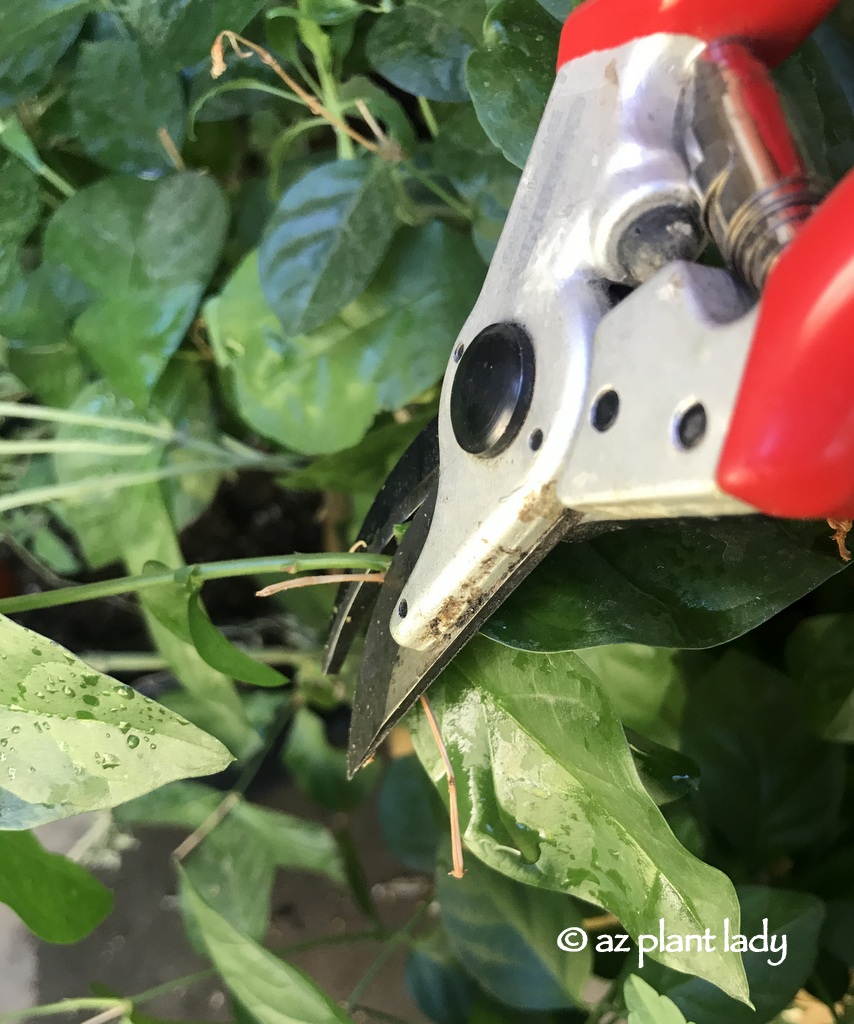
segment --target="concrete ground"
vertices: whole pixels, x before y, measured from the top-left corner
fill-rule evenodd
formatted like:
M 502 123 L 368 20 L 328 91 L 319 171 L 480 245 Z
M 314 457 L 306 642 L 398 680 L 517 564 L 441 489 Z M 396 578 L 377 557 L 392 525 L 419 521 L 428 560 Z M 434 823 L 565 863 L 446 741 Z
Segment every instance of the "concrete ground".
M 160 828 L 137 832 L 135 847 L 123 851 L 118 869 L 95 872 L 115 893 L 116 904 L 112 915 L 85 940 L 73 946 L 54 946 L 35 939 L 7 907 L 0 905 L 0 1013 L 7 1013 L 70 997 L 91 995 L 90 983 L 97 982 L 123 995 L 133 994 L 205 968 L 207 964 L 188 945 L 175 898 L 175 879 L 169 856 L 184 834 Z M 309 873 L 281 872 L 275 893 L 267 943 L 275 948 L 369 927 L 347 890 Z M 349 825 L 364 862 L 375 902 L 385 922 L 398 927 L 414 913 L 427 891 L 426 880 L 405 871 L 382 846 L 374 807 L 369 806 L 350 817 Z M 383 949 L 379 943 L 363 941 L 307 950 L 291 959 L 335 998 L 345 1001 Z M 163 1018 L 216 1022 L 232 1020 L 231 1006 L 221 985 L 213 979 L 166 994 L 144 1005 L 143 1012 Z M 413 1024 L 427 1024 L 409 999 L 404 980 L 405 953 L 397 951 L 362 995 L 361 1002 Z M 39 829 L 41 842 L 59 853 L 76 847 L 93 822 L 92 816 L 83 816 Z M 286 791 L 276 795 L 275 805 L 292 813 L 312 813 L 297 794 Z

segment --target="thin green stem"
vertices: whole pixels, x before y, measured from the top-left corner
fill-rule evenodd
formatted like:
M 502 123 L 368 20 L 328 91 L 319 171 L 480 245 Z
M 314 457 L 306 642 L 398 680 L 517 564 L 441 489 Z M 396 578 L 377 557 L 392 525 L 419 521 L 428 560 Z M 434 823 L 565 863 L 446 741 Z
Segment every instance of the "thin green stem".
M 69 410 L 33 405 L 24 405 L 14 402 L 0 401 L 0 417 L 37 420 L 91 427 L 143 435 L 169 442 L 176 438 L 172 428 L 167 424 L 158 425 L 137 421 L 79 413 Z
M 182 583 L 191 577 L 200 582 L 209 580 L 275 573 L 315 572 L 320 570 L 349 569 L 368 571 L 384 571 L 390 560 L 388 556 L 378 554 L 339 552 L 334 553 L 296 554 L 287 556 L 244 559 L 206 563 L 149 575 L 130 576 L 88 584 L 76 585 L 45 592 L 0 599 L 0 614 L 10 614 L 37 609 L 56 607 L 101 598 L 140 591 L 149 588 L 177 582 Z
M 24 1010 L 13 1011 L 0 1014 L 0 1024 L 15 1023 L 28 1019 L 89 1010 L 103 1010 L 127 1005 L 127 1000 L 116 998 L 85 998 L 68 999 Z
M 128 444 L 100 442 L 84 440 L 55 440 L 29 439 L 27 440 L 0 440 L 0 455 L 18 456 L 67 453 L 120 455 L 146 455 L 154 449 L 152 444 Z
M 383 941 L 388 937 L 388 933 L 382 929 L 374 929 L 358 932 L 327 936 L 275 948 L 272 950 L 277 956 L 282 957 L 329 946 L 347 944 L 352 942 L 369 941 Z
M 444 189 L 423 172 L 410 160 L 404 160 L 402 165 L 410 175 L 421 183 L 438 198 L 461 217 L 470 221 L 472 217 L 471 210 L 463 203 Z
M 418 96 L 418 105 L 424 121 L 427 128 L 433 138 L 439 137 L 439 127 L 432 109 L 429 102 L 426 97 Z
M 38 173 L 64 196 L 68 198 L 74 195 L 76 190 L 70 183 L 46 164 L 42 162 L 38 169 Z
M 406 1020 L 397 1016 L 361 1003 L 354 1006 L 354 1011 L 364 1013 L 372 1018 L 387 1024 L 409 1024 Z
M 94 669 L 105 674 L 122 673 L 142 673 L 162 671 L 170 667 L 165 658 L 155 652 L 125 652 L 93 651 L 80 654 L 81 660 Z M 257 662 L 265 664 L 289 664 L 297 667 L 317 664 L 320 654 L 304 651 L 296 651 L 281 647 L 268 648 L 242 648 L 247 655 Z
M 166 479 L 190 475 L 227 472 L 243 467 L 245 463 L 219 461 L 179 464 L 135 472 L 83 478 L 79 480 L 31 488 L 0 497 L 0 512 L 62 500 L 73 500 L 89 495 L 157 482 Z
M 197 972 L 176 978 L 132 996 L 128 997 L 128 1001 L 138 1005 L 183 987 L 195 984 L 214 976 L 215 971 L 212 967 Z
M 346 1012 L 351 1013 L 363 994 L 370 986 L 396 950 L 409 936 L 415 927 L 426 914 L 429 909 L 430 904 L 428 900 L 420 907 L 404 925 L 389 937 L 379 955 L 354 988 L 348 1000 Z

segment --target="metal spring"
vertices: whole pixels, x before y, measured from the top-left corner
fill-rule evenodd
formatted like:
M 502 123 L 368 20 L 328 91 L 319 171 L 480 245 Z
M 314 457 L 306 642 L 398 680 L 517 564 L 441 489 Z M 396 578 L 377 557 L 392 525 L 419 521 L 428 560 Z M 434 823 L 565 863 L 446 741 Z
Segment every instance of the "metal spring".
M 747 284 L 760 292 L 776 260 L 823 199 L 826 191 L 821 181 L 806 175 L 800 175 L 778 182 L 751 196 L 739 207 L 726 225 L 724 236 L 719 241 L 722 256 Z M 703 207 L 704 220 L 710 229 L 717 189 L 713 189 L 706 197 Z

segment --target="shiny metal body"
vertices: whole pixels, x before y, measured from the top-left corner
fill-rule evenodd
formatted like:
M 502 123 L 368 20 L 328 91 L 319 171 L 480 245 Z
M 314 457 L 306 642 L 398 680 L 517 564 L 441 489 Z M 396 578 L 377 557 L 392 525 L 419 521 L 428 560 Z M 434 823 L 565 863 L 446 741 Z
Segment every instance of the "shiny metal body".
M 703 203 L 703 221 L 728 265 L 757 291 L 761 289 L 774 262 L 821 201 L 824 190 L 805 165 L 786 126 L 781 104 L 766 67 L 739 42 L 718 42 L 699 53 L 685 101 L 683 135 L 691 175 Z
M 389 627 L 398 645 L 422 651 L 455 632 L 576 501 L 599 458 L 588 446 L 576 467 L 573 451 L 585 435 L 603 451 L 616 448 L 607 435 L 589 430 L 590 405 L 609 373 L 594 371 L 598 359 L 627 364 L 621 379 L 630 382 L 639 365 L 647 366 L 646 381 L 628 383 L 621 397 L 622 408 L 658 407 L 656 391 L 667 388 L 669 407 L 655 435 L 633 433 L 619 467 L 630 461 L 636 477 L 645 473 L 650 482 L 646 502 L 638 494 L 624 513 L 633 517 L 690 514 L 702 507 L 706 514 L 745 511 L 714 486 L 712 454 L 702 459 L 702 471 L 686 479 L 688 457 L 662 475 L 662 453 L 670 447 L 669 424 L 678 404 L 702 390 L 703 361 L 693 363 L 696 379 L 680 366 L 691 358 L 691 344 L 671 346 L 664 359 L 650 349 L 643 322 L 635 322 L 636 331 L 604 330 L 613 301 L 611 283 L 626 283 L 630 274 L 620 261 L 622 238 L 650 220 L 650 210 L 672 215 L 658 220 L 662 238 L 649 238 L 643 276 L 655 275 L 662 250 L 672 257 L 675 236 L 693 256 L 698 240 L 682 228 L 699 216 L 699 204 L 685 159 L 672 142 L 681 124 L 681 103 L 703 44 L 690 38 L 659 35 L 572 62 L 560 71 L 481 295 L 457 342 L 464 345 L 489 324 L 508 320 L 520 323 L 532 338 L 536 359 L 534 393 L 526 424 L 511 445 L 495 459 L 481 459 L 459 449 L 450 422 L 449 398 L 457 362 L 449 359 L 439 414 L 440 471 L 435 509 L 424 547 L 401 593 L 407 615 L 393 615 Z M 655 277 L 637 292 L 651 290 L 645 313 L 648 334 L 664 333 L 668 314 L 697 336 L 715 326 L 716 314 L 703 310 L 703 303 L 720 304 L 713 289 L 694 289 L 692 305 L 678 302 L 678 290 L 662 286 Z M 621 479 L 612 474 L 605 503 L 610 510 Z M 709 410 L 712 419 L 725 423 L 730 406 Z M 745 321 L 740 352 L 742 360 L 752 331 Z M 536 430 L 544 436 L 536 452 L 529 441 Z M 611 435 L 625 439 L 619 417 Z M 625 324 L 620 305 L 610 315 Z M 671 394 L 674 379 L 682 388 Z M 734 305 L 725 318 L 734 319 Z
M 725 241 L 759 188 L 766 190 L 773 167 L 753 160 L 744 120 L 729 118 L 741 79 L 723 81 L 705 43 L 688 36 L 659 34 L 573 60 L 560 69 L 479 300 L 450 351 L 438 414 L 439 476 L 397 551 L 373 611 L 354 709 L 349 756 L 350 772 L 362 765 L 391 727 L 515 585 L 560 538 L 611 520 L 746 513 L 754 510 L 721 492 L 714 478 L 756 324 L 756 295 L 731 272 L 693 264 L 703 242 L 700 214 Z M 531 337 L 535 358 L 533 393 L 524 426 L 506 447 L 486 458 L 458 445 L 451 415 L 451 395 L 461 352 L 485 327 L 516 323 Z M 761 284 L 766 258 L 755 259 L 751 245 L 740 269 L 761 268 L 753 284 Z M 774 242 L 777 252 L 787 239 L 783 224 Z

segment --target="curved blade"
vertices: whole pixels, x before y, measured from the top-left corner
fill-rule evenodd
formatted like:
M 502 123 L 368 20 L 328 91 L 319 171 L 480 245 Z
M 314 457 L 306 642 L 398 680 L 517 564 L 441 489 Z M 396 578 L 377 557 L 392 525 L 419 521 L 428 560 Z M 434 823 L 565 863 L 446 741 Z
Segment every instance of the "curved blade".
M 389 624 L 396 611 L 401 591 L 423 547 L 430 526 L 436 494 L 435 487 L 416 515 L 393 559 L 375 605 L 368 633 L 352 714 L 348 752 L 348 772 L 351 777 L 369 759 L 392 728 L 494 611 L 542 559 L 582 518 L 577 514 L 568 510 L 542 538 L 537 546 L 508 568 L 499 585 L 483 595 L 479 605 L 464 627 L 449 638 L 439 640 L 427 650 L 421 651 L 399 646 L 390 634 Z
M 409 520 L 422 504 L 434 485 L 439 463 L 437 419 L 433 418 L 418 435 L 396 464 L 370 508 L 359 532 L 359 538 L 365 542 L 367 551 L 377 553 L 385 551 L 393 545 L 395 527 Z M 366 621 L 377 596 L 375 587 L 356 582 L 343 584 L 339 587 L 323 660 L 323 670 L 329 674 L 339 671 L 357 635 Z

